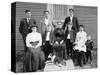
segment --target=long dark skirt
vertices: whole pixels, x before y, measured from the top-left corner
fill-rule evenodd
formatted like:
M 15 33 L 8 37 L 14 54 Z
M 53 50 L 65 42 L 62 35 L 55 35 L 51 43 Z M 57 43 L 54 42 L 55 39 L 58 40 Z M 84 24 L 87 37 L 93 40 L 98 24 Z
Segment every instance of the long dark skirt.
M 45 66 L 45 59 L 44 54 L 41 50 L 39 46 L 38 48 L 34 49 L 32 48 L 28 48 L 28 49 L 25 55 L 24 64 L 24 71 L 27 72 L 36 72 L 38 70 L 43 70 Z M 33 52 L 30 51 L 31 49 L 32 51 Z

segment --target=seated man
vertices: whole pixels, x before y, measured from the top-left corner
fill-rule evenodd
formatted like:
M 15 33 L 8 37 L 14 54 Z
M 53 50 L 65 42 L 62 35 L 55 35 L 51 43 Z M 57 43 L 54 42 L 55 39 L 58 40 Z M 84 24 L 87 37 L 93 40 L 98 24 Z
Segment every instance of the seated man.
M 93 48 L 93 42 L 90 35 L 88 36 L 87 37 L 86 46 L 87 50 L 86 54 L 87 60 L 88 63 L 90 60 L 90 64 L 92 60 L 92 55 L 91 51 Z
M 75 51 L 78 51 L 73 53 L 78 54 L 74 56 L 76 56 L 75 59 L 77 59 L 78 64 L 80 67 L 84 66 L 82 65 L 86 63 L 86 58 L 85 54 L 86 50 L 86 45 L 85 44 L 87 40 L 87 34 L 84 30 L 84 26 L 82 25 L 80 25 L 79 30 L 79 32 L 77 32 L 76 37 L 75 44 L 75 48 L 74 46 Z
M 40 70 L 44 71 L 43 70 L 45 65 L 44 61 L 45 61 L 44 53 L 42 51 L 40 47 L 42 44 L 41 34 L 37 32 L 37 26 L 31 26 L 32 32 L 27 35 L 26 40 L 26 45 L 28 48 L 26 55 L 26 68 L 28 72 L 34 72 Z
M 64 37 L 64 30 L 62 29 L 62 25 L 59 21 L 57 24 L 58 26 L 59 27 L 55 28 L 54 33 L 54 37 L 55 37 L 53 46 L 54 50 L 54 56 L 55 54 L 57 59 L 55 60 L 59 63 L 63 63 L 62 62 L 65 57 L 65 50 Z M 58 58 L 59 58 L 59 59 L 58 60 Z

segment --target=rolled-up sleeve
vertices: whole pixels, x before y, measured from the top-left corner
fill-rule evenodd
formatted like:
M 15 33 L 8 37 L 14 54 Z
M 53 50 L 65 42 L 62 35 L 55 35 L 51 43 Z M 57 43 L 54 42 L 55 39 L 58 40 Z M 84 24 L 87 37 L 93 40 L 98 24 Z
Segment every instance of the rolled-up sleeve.
M 42 45 L 42 38 L 40 33 L 38 36 L 39 42 L 36 47 L 38 47 Z

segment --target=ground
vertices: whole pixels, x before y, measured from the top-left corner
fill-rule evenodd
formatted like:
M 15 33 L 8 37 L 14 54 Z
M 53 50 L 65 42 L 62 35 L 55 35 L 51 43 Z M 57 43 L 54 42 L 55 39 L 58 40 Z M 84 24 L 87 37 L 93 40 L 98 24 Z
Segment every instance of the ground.
M 92 57 L 93 59 L 91 63 L 92 64 L 88 63 L 82 67 L 76 66 L 74 66 L 73 61 L 71 59 L 67 60 L 66 61 L 66 66 L 64 66 L 60 67 L 52 63 L 46 63 L 45 69 L 44 70 L 45 72 L 50 71 L 62 71 L 66 70 L 79 69 L 86 69 L 97 68 L 97 50 L 92 50 Z M 24 52 L 20 51 L 18 53 L 17 51 L 16 58 L 16 62 L 17 60 L 16 65 L 16 72 L 23 72 L 23 65 L 22 61 L 23 57 L 23 53 Z

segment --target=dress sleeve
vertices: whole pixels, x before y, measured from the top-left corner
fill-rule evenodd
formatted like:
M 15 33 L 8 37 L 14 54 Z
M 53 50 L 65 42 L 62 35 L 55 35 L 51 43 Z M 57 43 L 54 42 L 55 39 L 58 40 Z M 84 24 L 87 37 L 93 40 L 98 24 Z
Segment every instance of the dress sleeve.
M 86 43 L 87 39 L 87 33 L 84 33 L 83 38 L 84 36 L 84 43 Z
M 39 43 L 35 46 L 38 47 L 42 45 L 42 39 L 41 34 L 38 35 Z
M 27 35 L 26 40 L 26 46 L 28 47 L 32 47 L 32 45 L 30 43 L 30 35 Z

